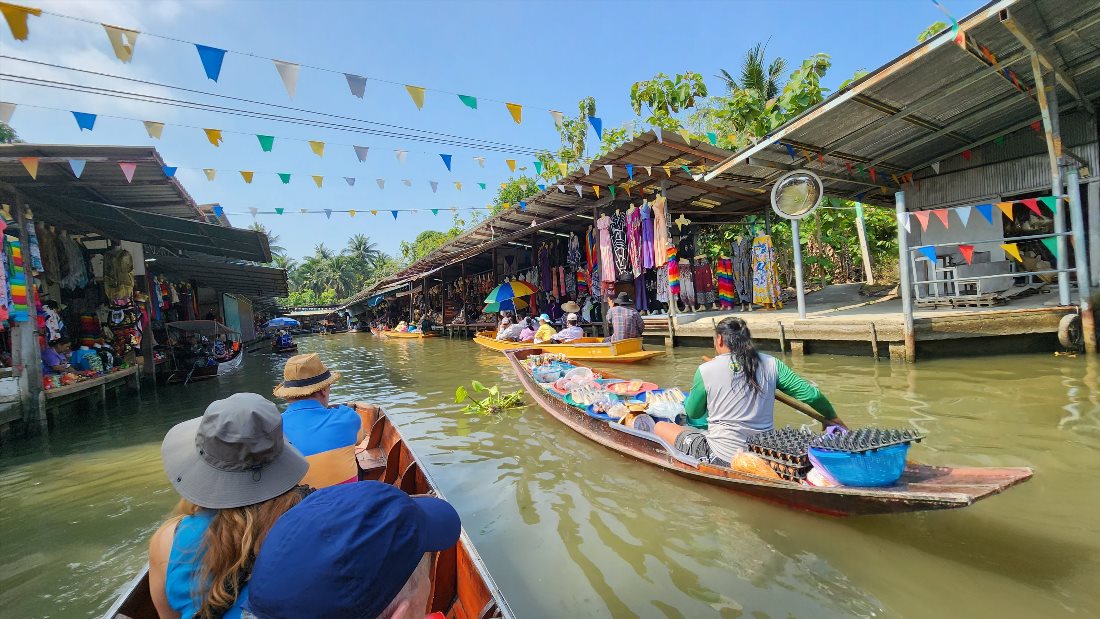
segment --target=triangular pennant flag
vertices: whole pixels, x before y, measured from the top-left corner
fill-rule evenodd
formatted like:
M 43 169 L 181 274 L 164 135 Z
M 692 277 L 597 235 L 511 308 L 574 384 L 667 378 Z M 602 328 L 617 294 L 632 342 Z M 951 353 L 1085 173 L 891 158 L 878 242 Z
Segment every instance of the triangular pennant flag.
M 995 204 L 1010 220 L 1014 220 L 1013 213 L 1013 202 L 999 202 Z
M 592 187 L 597 199 L 600 197 L 600 186 L 598 185 L 593 185 Z
M 612 198 L 614 198 L 616 194 L 616 186 L 614 185 L 609 185 L 608 188 L 611 194 Z
M 213 146 L 218 147 L 223 140 L 222 134 L 220 129 L 203 129 L 204 133 L 205 133 L 208 140 Z
M 935 162 L 931 164 L 931 168 L 933 169 L 934 173 L 938 175 L 940 171 L 940 162 Z
M 258 211 L 259 210 L 255 207 L 250 207 L 248 210 L 253 217 L 255 217 Z
M 307 214 L 308 210 L 309 209 L 303 208 L 301 208 L 300 211 L 301 214 Z
M 41 16 L 41 9 L 37 8 L 25 7 L 4 2 L 0 2 L 0 11 L 3 15 L 15 40 L 23 41 L 27 39 L 29 31 L 28 26 L 28 15 Z
M 81 132 L 85 130 L 93 131 L 94 125 L 97 118 L 96 114 L 72 111 L 72 113 Z
M 136 170 L 137 164 L 133 162 L 119 162 L 119 166 L 122 172 L 128 183 L 132 182 L 134 175 Z
M 716 146 L 717 138 L 717 134 L 713 132 L 709 132 L 705 135 L 707 136 L 708 140 L 712 145 L 712 146 Z
M 216 169 L 212 168 L 204 168 L 203 170 L 204 174 L 209 181 L 213 181 L 216 176 Z
M 969 217 L 971 213 L 972 206 L 961 206 L 954 209 L 956 213 L 959 217 L 964 227 L 968 224 Z
M 392 210 L 390 211 L 395 221 L 398 217 L 398 211 L 396 210 Z
M 318 188 L 322 188 L 323 182 L 323 176 L 319 175 L 312 175 L 312 178 Z
M 792 145 L 788 144 L 784 144 L 784 145 L 789 156 L 792 160 L 796 159 L 796 156 L 795 151 Z
M 588 119 L 591 125 L 595 131 L 597 135 L 598 139 L 602 140 L 602 121 L 599 117 L 589 116 Z
M 1058 241 L 1057 237 L 1047 237 L 1040 240 L 1047 249 L 1048 249 L 1055 259 L 1057 259 L 1059 254 L 1058 249 Z
M 402 179 L 402 183 L 406 186 L 411 188 L 412 186 L 412 180 L 410 179 Z
M 217 83 L 219 77 L 226 50 L 197 44 L 195 45 L 207 77 Z
M 251 184 L 253 180 L 254 175 L 254 171 L 239 171 L 240 175 L 247 184 Z
M 689 130 L 685 129 L 681 129 L 676 132 L 684 139 L 685 143 L 690 146 L 691 142 L 691 135 Z
M 277 215 L 282 215 L 284 212 L 284 208 L 282 207 L 277 207 L 274 209 Z
M 524 201 L 520 201 L 519 205 L 521 211 L 525 211 L 526 209 L 527 203 Z
M 277 173 L 278 176 L 283 184 L 289 184 L 291 177 L 291 173 Z
M 487 188 L 487 184 L 485 183 L 478 183 L 480 189 L 484 190 Z
M 399 163 L 404 164 L 407 158 L 407 154 L 408 154 L 406 150 L 395 150 L 395 156 Z
M 574 186 L 577 192 L 579 197 L 583 197 L 583 192 L 582 185 L 578 184 L 575 184 Z
M 663 143 L 663 130 L 659 127 L 654 127 L 653 129 L 658 143 Z
M 544 184 L 537 184 L 536 186 L 538 187 L 540 191 L 545 192 L 546 190 L 546 185 Z
M 331 219 L 332 209 L 323 209 L 324 213 L 325 213 L 326 219 Z
M 212 209 L 216 217 L 221 218 L 224 214 L 224 208 L 219 205 L 214 205 Z
M 507 210 L 511 208 L 511 203 L 505 202 L 502 206 L 503 210 Z M 489 204 L 488 206 L 487 204 L 487 211 L 490 207 Z
M 512 159 L 506 159 L 506 164 L 510 170 L 510 171 L 515 172 L 516 168 L 516 160 Z
M 625 190 L 626 194 L 629 198 L 630 194 L 630 186 L 628 185 L 622 185 L 619 187 L 621 187 Z
M 39 161 L 39 157 L 21 157 L 20 161 L 33 180 L 36 180 Z
M 680 168 L 691 177 L 692 173 L 690 169 L 685 165 L 681 165 Z
M 462 183 L 458 181 L 454 181 L 454 184 L 456 188 L 456 190 L 461 191 L 462 187 Z
M 1021 199 L 1020 202 L 1024 204 L 1024 205 L 1038 216 L 1042 216 L 1042 213 L 1039 207 L 1037 198 Z
M 436 181 L 430 181 L 430 185 L 433 193 L 437 193 L 438 187 L 438 182 Z
M 931 246 L 923 246 L 918 248 L 918 250 L 922 255 L 924 257 L 931 262 L 936 263 L 937 259 L 935 248 Z
M 422 109 L 424 104 L 425 88 L 416 86 L 406 85 L 404 86 L 418 109 Z M 395 218 L 396 220 L 396 213 Z
M 365 87 L 368 78 L 352 74 L 348 74 L 344 73 L 345 77 L 351 93 L 355 97 L 362 99 L 365 94 Z
M 1017 243 L 1006 243 L 999 246 L 1008 254 L 1014 258 L 1017 262 L 1022 262 L 1022 258 L 1019 252 L 1019 249 Z
M 352 209 L 348 211 L 350 217 L 354 217 L 355 216 L 357 211 L 353 209 Z
M 556 186 L 560 193 L 565 193 L 565 186 L 561 184 L 556 185 Z
M 1044 204 L 1051 213 L 1056 213 L 1058 209 L 1058 198 L 1054 196 L 1044 196 L 1037 199 Z
M 970 161 L 972 157 L 972 151 L 969 149 L 967 149 L 962 151 L 961 155 L 966 161 Z
M 380 189 L 384 189 L 385 180 L 380 178 L 375 180 L 379 188 Z
M 949 214 L 950 214 L 948 209 L 937 209 L 931 212 L 941 221 L 945 228 L 949 228 Z
M 590 175 L 591 171 L 591 164 L 587 162 L 583 163 L 581 163 L 581 166 L 584 171 L 585 175 Z
M 662 167 L 665 172 L 666 172 L 666 176 L 671 179 L 671 166 L 669 165 L 665 165 L 663 166 Z
M 10 103 L 0 103 L 0 122 L 10 125 L 11 118 L 16 108 L 16 104 Z
M 607 164 L 603 166 L 608 176 L 609 180 L 614 180 L 613 171 L 613 165 L 609 164 Z
M 991 225 L 992 223 L 992 214 L 993 204 L 984 204 L 976 205 L 975 208 Z
M 561 127 L 563 123 L 563 113 L 555 110 L 550 110 L 549 112 L 554 120 L 556 127 Z
M 177 170 L 177 166 L 162 166 L 162 169 L 166 177 L 171 178 L 175 176 Z
M 877 183 L 877 173 L 874 167 L 870 167 L 869 172 L 870 178 L 873 183 Z
M 271 152 L 273 147 L 274 140 L 274 136 L 265 135 L 261 135 L 257 134 L 256 136 L 263 152 Z
M 308 141 L 309 146 L 313 153 L 319 157 L 323 157 L 324 151 L 325 143 L 321 141 Z
M 907 232 L 911 232 L 911 218 L 909 213 L 903 213 L 901 216 L 901 221 L 906 231 Z
M 1030 128 L 1034 131 L 1038 133 L 1041 129 L 1041 121 L 1039 120 L 1035 120 L 1030 124 Z
M 652 166 L 644 166 L 642 167 L 646 170 L 647 176 L 652 177 Z
M 76 159 L 70 159 L 69 164 L 72 170 L 75 177 L 79 179 L 82 174 L 86 164 L 86 160 Z
M 273 60 L 275 66 L 283 82 L 289 97 L 293 99 L 295 92 L 300 70 L 300 65 L 278 60 Z
M 541 161 L 537 160 L 533 162 L 536 172 L 537 175 L 540 176 L 542 175 L 542 165 L 543 165 Z
M 458 97 L 462 103 L 471 109 L 477 110 L 477 101 L 476 97 L 465 95 L 459 94 Z
M 975 249 L 973 245 L 965 244 L 961 244 L 957 247 L 968 265 L 972 264 L 973 253 Z
M 994 144 L 998 146 L 1004 146 L 1005 142 L 1005 136 L 1003 135 L 995 138 L 994 139 Z
M 438 215 L 439 211 L 439 209 L 430 209 L 433 215 Z
M 368 157 L 369 147 L 359 146 L 353 146 L 354 151 L 358 159 L 361 163 L 366 161 L 367 157 Z
M 485 164 L 485 157 L 481 156 L 476 156 L 472 158 L 479 163 L 479 167 L 484 168 Z
M 160 139 L 165 125 L 161 122 L 151 121 L 143 121 L 144 126 L 150 138 Z
M 357 180 L 353 177 L 344 177 L 344 179 L 348 186 L 354 186 L 356 181 Z
M 506 103 L 506 106 L 512 118 L 516 124 L 521 124 L 522 118 L 522 105 L 513 103 Z
M 377 215 L 378 213 L 378 211 L 376 210 L 370 210 L 370 213 L 373 215 Z
M 568 164 L 563 162 L 558 162 L 557 166 L 561 176 L 563 177 L 568 175 Z
M 926 231 L 928 226 L 929 216 L 930 215 L 929 211 L 917 211 L 913 213 L 917 218 L 921 225 L 922 231 Z
M 627 172 L 629 180 L 633 180 L 634 173 L 633 172 L 633 165 L 631 164 L 624 164 Z
M 448 171 L 452 171 L 452 155 L 448 154 L 439 154 L 442 160 Z

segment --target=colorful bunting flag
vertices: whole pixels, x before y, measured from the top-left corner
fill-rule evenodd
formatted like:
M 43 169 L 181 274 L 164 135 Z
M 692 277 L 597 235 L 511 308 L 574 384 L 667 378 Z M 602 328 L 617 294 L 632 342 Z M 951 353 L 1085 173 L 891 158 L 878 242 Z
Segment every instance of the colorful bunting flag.
M 406 150 L 395 150 L 395 156 L 398 162 L 404 164 L 407 158 L 407 154 L 408 154 Z
M 70 159 L 69 164 L 75 177 L 79 179 L 82 174 L 86 164 L 86 160 L 76 159 Z
M 1030 124 L 1030 128 L 1037 133 L 1041 131 L 1041 121 L 1039 120 L 1035 120 Z
M 613 199 L 615 198 L 616 194 L 616 186 L 614 185 L 608 185 L 608 188 L 610 192 Z
M 353 209 L 348 210 L 350 218 L 355 216 L 357 211 Z
M 614 180 L 613 169 L 613 165 L 608 164 L 603 166 L 608 176 L 609 180 Z
M 239 173 L 243 179 L 247 184 L 251 184 L 253 180 L 254 175 L 254 171 L 239 171 Z
M 410 179 L 402 179 L 402 183 L 407 187 L 412 187 L 412 180 Z
M 973 245 L 965 244 L 961 244 L 957 246 L 959 250 L 968 265 L 972 264 L 973 253 L 975 249 Z
M 633 172 L 633 165 L 631 164 L 624 164 L 627 172 L 629 180 L 633 180 L 634 173 Z
M 129 63 L 132 59 L 133 54 L 139 32 L 138 31 L 102 24 L 116 57 L 123 63 Z
M 1038 205 L 1038 198 L 1029 198 L 1020 200 L 1026 207 L 1037 215 L 1042 217 L 1042 213 Z
M 658 143 L 663 143 L 663 130 L 659 127 L 654 127 L 653 129 Z
M 21 157 L 20 161 L 33 180 L 34 179 L 36 181 L 39 161 L 39 157 Z
M 277 174 L 281 181 L 284 185 L 289 184 L 291 177 L 291 173 L 277 173 Z
M 520 208 L 521 211 L 525 212 L 527 204 L 526 202 L 521 200 L 519 204 Z
M 993 205 L 988 203 L 986 204 L 980 204 L 975 206 L 975 209 L 986 219 L 988 223 L 992 224 L 992 213 Z
M 321 141 L 308 141 L 309 146 L 313 153 L 319 157 L 323 157 L 324 151 L 325 143 Z
M 600 186 L 598 185 L 593 185 L 592 187 L 594 192 L 597 199 L 599 199 L 600 195 Z
M 344 73 L 351 94 L 354 96 L 361 99 L 365 97 L 365 89 L 367 78 L 353 74 Z
M 356 178 L 352 177 L 344 177 L 344 179 L 348 186 L 354 186 L 356 181 Z
M 551 110 L 549 112 L 554 120 L 556 127 L 560 128 L 563 123 L 563 113 L 559 111 Z
M 562 177 L 568 176 L 568 164 L 563 162 L 558 162 L 557 166 Z
M 1005 136 L 1002 135 L 995 138 L 994 139 L 994 144 L 998 146 L 1004 146 L 1005 142 Z
M 480 189 L 484 190 L 487 188 L 487 184 L 485 183 L 478 183 Z
M 150 138 L 156 139 L 160 139 L 165 125 L 163 122 L 149 121 L 143 121 L 144 126 Z
M 1050 210 L 1052 214 L 1056 213 L 1058 209 L 1058 198 L 1054 196 L 1045 196 L 1037 199 L 1045 205 L 1049 211 Z
M 480 168 L 484 168 L 485 166 L 485 157 L 481 156 L 476 156 L 472 158 L 477 162 L 478 162 Z
M 278 60 L 273 60 L 275 66 L 283 82 L 289 97 L 293 99 L 295 92 L 300 70 L 300 65 Z
M 664 165 L 662 167 L 666 173 L 667 178 L 671 178 L 671 166 L 669 165 Z
M 1014 220 L 1013 213 L 1013 202 L 999 202 L 995 204 L 1010 220 Z
M 933 263 L 937 263 L 937 258 L 935 248 L 931 246 L 923 246 L 918 248 L 918 250 L 922 255 L 926 259 Z
M 456 188 L 456 190 L 461 191 L 462 187 L 462 183 L 458 181 L 454 181 L 454 184 Z
M 284 208 L 282 207 L 277 207 L 274 209 L 277 215 L 282 215 L 284 212 Z
M 689 130 L 685 129 L 682 129 L 677 132 L 684 140 L 687 145 L 691 146 L 691 135 Z
M 579 184 L 575 184 L 574 186 L 577 192 L 579 197 L 583 197 L 583 194 L 582 185 Z
M 712 145 L 712 146 L 716 146 L 717 144 L 717 137 L 716 133 L 712 132 L 708 132 L 706 135 L 708 140 Z
M 406 90 L 419 110 L 422 110 L 424 103 L 425 88 L 416 86 L 405 85 Z
M 795 151 L 792 145 L 788 144 L 784 144 L 785 147 L 788 154 L 792 161 L 796 159 L 796 156 Z
M 377 215 L 378 213 L 378 211 L 376 210 L 370 210 L 370 213 L 373 215 Z
M 273 147 L 274 140 L 274 136 L 266 135 L 261 135 L 257 134 L 256 136 L 263 152 L 271 152 Z
M 931 212 L 939 219 L 945 228 L 949 228 L 949 209 L 937 209 Z
M 221 218 L 224 214 L 224 210 L 222 206 L 218 205 L 214 205 L 212 209 L 216 217 Z
M 646 170 L 647 176 L 652 177 L 652 166 L 644 166 L 642 167 Z
M 74 117 L 80 131 L 87 130 L 92 131 L 97 118 L 96 114 L 72 111 L 71 113 Z
M 16 108 L 16 104 L 10 103 L 0 103 L 0 122 L 11 125 L 10 124 L 12 116 Z
M 559 193 L 565 193 L 565 186 L 561 184 L 556 185 L 556 186 L 559 191 Z
M 845 164 L 849 177 L 853 177 L 853 170 L 852 165 L 850 161 L 845 161 Z
M 595 131 L 597 135 L 598 139 L 602 141 L 602 119 L 598 117 L 588 116 L 588 120 Z
M 911 231 L 911 222 L 910 224 L 911 219 L 909 213 L 903 213 L 899 218 L 899 222 L 903 225 L 907 233 Z
M 512 118 L 516 124 L 521 124 L 522 118 L 522 105 L 513 103 L 506 103 L 506 106 Z
M 377 184 L 379 188 L 380 189 L 384 189 L 385 180 L 380 178 L 379 178 L 375 180 Z
M 432 214 L 437 216 L 439 212 L 439 209 L 430 209 L 432 213 Z
M 477 108 L 477 101 L 476 97 L 465 95 L 459 94 L 458 97 L 462 103 L 471 109 L 476 110 Z
M 259 210 L 255 207 L 251 207 L 248 209 L 251 215 L 255 218 L 256 215 L 258 211 Z
M 436 181 L 429 181 L 433 193 L 437 193 L 438 187 L 438 182 Z
M 369 147 L 359 146 L 353 146 L 354 151 L 360 163 L 365 162 L 368 156 Z
M 1014 258 L 1017 262 L 1022 262 L 1022 258 L 1019 252 L 1019 249 L 1017 243 L 1006 243 L 999 246 L 1008 254 Z
M 226 51 L 227 50 L 197 44 L 195 46 L 203 66 L 206 76 L 217 83 Z
M 877 173 L 874 167 L 869 167 L 869 173 L 872 183 L 877 183 Z
M 128 183 L 131 183 L 133 179 L 136 170 L 137 164 L 133 162 L 119 162 L 119 166 L 122 172 Z
M 583 162 L 580 164 L 586 176 L 591 174 L 591 164 L 588 162 Z
M 41 9 L 21 6 L 4 2 L 0 2 L 0 11 L 3 15 L 15 40 L 22 41 L 26 40 L 29 32 L 28 25 L 28 16 L 32 15 L 37 16 L 41 16 Z
M 546 185 L 544 184 L 537 184 L 536 186 L 538 187 L 540 191 L 545 192 L 546 190 Z
M 439 154 L 442 160 L 448 171 L 452 171 L 452 155 L 448 154 Z
M 1058 249 L 1058 237 L 1047 237 L 1041 239 L 1042 244 L 1048 249 L 1055 259 L 1057 259 L 1059 254 Z
M 968 224 L 969 217 L 971 213 L 972 206 L 961 206 L 954 209 L 956 213 L 959 217 L 964 227 Z
M 208 140 L 213 146 L 218 147 L 223 140 L 222 134 L 220 129 L 211 129 L 202 129 L 205 133 Z
M 972 157 L 973 152 L 969 149 L 966 149 L 961 152 L 962 157 L 967 161 L 970 161 Z
M 332 210 L 330 209 L 323 209 L 323 210 L 327 220 L 331 218 Z
M 172 178 L 176 175 L 177 168 L 176 166 L 162 166 L 162 169 L 166 177 Z
M 534 166 L 536 171 L 536 175 L 541 176 L 542 174 L 542 169 L 543 165 L 541 161 L 537 160 L 536 159 L 533 163 Z
M 394 220 L 397 220 L 398 216 L 398 211 L 394 210 L 391 210 L 391 214 L 392 214 Z
M 512 159 L 506 159 L 506 164 L 510 170 L 510 171 L 515 172 L 516 168 L 516 160 Z
M 212 168 L 203 168 L 203 172 L 209 182 L 215 180 L 216 174 L 216 169 Z
M 928 226 L 929 216 L 930 215 L 929 211 L 917 211 L 912 214 L 917 217 L 922 229 L 922 231 L 926 231 Z

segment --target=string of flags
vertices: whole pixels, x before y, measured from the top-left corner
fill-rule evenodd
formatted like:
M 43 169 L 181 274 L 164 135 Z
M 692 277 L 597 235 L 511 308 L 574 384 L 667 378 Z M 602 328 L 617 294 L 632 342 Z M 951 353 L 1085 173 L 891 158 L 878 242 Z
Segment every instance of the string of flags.
M 1021 264 L 1023 261 L 1018 242 L 1002 243 L 997 240 L 978 244 L 985 245 L 996 243 L 1004 252 Z M 1053 234 L 1038 239 L 1057 260 L 1059 254 L 1058 247 L 1058 238 L 1061 234 Z M 935 246 L 929 245 L 913 248 L 919 253 L 919 257 L 924 259 L 934 264 L 938 263 L 938 257 Z M 960 243 L 954 245 L 959 251 L 968 265 L 972 264 L 976 244 Z M 942 247 L 951 245 L 939 245 Z
M 976 210 L 988 223 L 993 224 L 993 209 L 996 208 L 1008 218 L 1014 221 L 1013 205 L 1017 203 L 1022 204 L 1038 216 L 1043 216 L 1040 204 L 1053 214 L 1057 212 L 1060 200 L 1058 196 L 1044 196 L 1019 200 L 942 208 L 938 209 L 909 212 L 902 214 L 899 218 L 899 222 L 907 232 L 911 232 L 911 218 L 917 218 L 923 232 L 927 230 L 932 217 L 939 221 L 945 229 L 950 229 L 950 215 L 954 213 L 965 228 L 970 220 L 972 212 Z

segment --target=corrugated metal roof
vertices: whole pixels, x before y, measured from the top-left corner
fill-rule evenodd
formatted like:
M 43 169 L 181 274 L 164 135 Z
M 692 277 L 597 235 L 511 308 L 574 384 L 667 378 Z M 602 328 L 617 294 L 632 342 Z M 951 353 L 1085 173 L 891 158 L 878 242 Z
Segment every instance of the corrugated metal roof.
M 286 297 L 289 293 L 286 272 L 282 269 L 256 265 L 235 261 L 224 261 L 157 254 L 153 262 L 149 262 L 149 270 L 158 273 L 171 273 L 183 279 L 194 280 L 203 285 L 220 291 L 237 293 L 261 299 Z

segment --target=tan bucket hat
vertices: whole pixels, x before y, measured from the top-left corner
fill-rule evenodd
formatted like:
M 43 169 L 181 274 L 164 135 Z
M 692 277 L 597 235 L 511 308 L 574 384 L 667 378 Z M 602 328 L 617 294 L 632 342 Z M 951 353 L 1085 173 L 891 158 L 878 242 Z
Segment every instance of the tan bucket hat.
M 329 370 L 315 353 L 292 356 L 286 363 L 284 369 L 284 381 L 273 390 L 273 396 L 285 399 L 306 397 L 331 385 L 339 380 L 341 376 L 339 372 Z
M 564 312 L 569 313 L 576 313 L 580 312 L 582 308 L 574 301 L 571 300 L 561 304 L 561 308 Z

